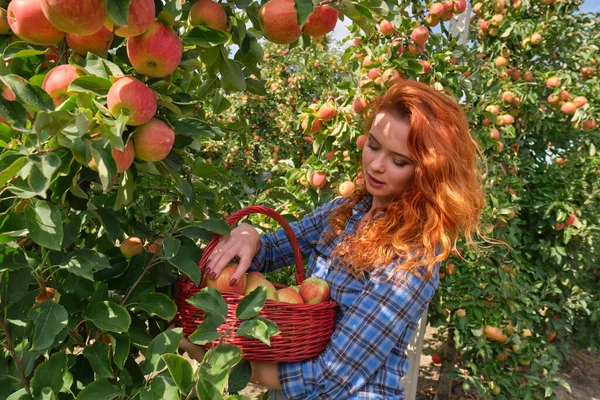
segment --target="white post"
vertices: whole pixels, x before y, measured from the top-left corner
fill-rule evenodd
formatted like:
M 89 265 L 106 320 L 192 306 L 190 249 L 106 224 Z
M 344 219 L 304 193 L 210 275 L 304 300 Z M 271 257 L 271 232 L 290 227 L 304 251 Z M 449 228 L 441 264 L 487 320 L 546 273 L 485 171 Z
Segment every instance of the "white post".
M 403 377 L 401 382 L 404 389 L 405 400 L 415 400 L 416 396 L 419 373 L 420 361 L 427 324 L 428 311 L 427 308 L 418 321 L 412 338 L 407 346 L 407 353 L 409 360 L 409 368 L 406 375 Z
M 457 43 L 462 45 L 466 45 L 468 41 L 469 35 L 469 29 L 471 10 L 471 6 L 470 2 L 467 2 L 467 7 L 464 12 L 457 15 L 454 15 L 450 21 L 450 34 L 457 39 Z

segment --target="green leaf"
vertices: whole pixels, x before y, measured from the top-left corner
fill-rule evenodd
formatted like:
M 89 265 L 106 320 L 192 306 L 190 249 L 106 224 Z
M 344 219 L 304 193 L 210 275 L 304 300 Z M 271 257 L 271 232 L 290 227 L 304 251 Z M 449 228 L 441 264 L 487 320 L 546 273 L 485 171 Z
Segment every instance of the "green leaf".
M 93 272 L 112 267 L 105 255 L 94 250 L 90 249 L 82 249 L 70 254 L 61 262 L 60 267 L 65 269 L 74 274 L 93 281 Z
M 242 322 L 237 330 L 237 335 L 244 337 L 257 339 L 266 344 L 270 346 L 269 330 L 267 325 L 259 319 L 251 319 Z
M 250 361 L 243 359 L 232 370 L 228 380 L 227 388 L 228 392 L 239 392 L 243 390 L 247 386 L 250 381 L 251 376 L 252 372 Z
M 90 321 L 100 329 L 108 331 L 120 333 L 128 331 L 132 319 L 126 309 L 119 305 L 109 301 L 102 301 L 93 306 L 89 311 L 84 314 L 85 319 Z
M 232 368 L 240 362 L 243 358 L 243 353 L 241 349 L 235 345 L 221 344 L 210 349 L 206 354 L 204 358 L 205 363 L 208 359 L 208 363 L 213 366 L 221 368 L 225 368 L 229 369 Z
M 22 103 L 27 107 L 31 108 L 37 111 L 43 110 L 50 111 L 55 109 L 54 103 L 48 93 L 46 92 L 40 87 L 32 85 L 23 78 L 17 75 L 5 75 L 0 77 L 0 80 L 12 90 L 18 101 Z
M 8 151 L 5 153 L 0 155 L 0 187 L 2 186 L 18 173 L 28 159 L 28 157 L 12 151 Z
M 27 124 L 27 111 L 23 105 L 16 101 L 9 101 L 0 96 L 0 118 L 4 119 L 9 125 L 17 127 L 24 128 Z
M 266 288 L 263 286 L 259 286 L 254 290 L 247 295 L 241 300 L 236 310 L 236 314 L 237 318 L 243 320 L 251 318 L 257 315 L 262 309 L 265 303 L 266 299 Z
M 117 173 L 117 169 L 115 161 L 111 153 L 110 145 L 108 142 L 96 141 L 92 141 L 92 145 L 90 149 L 92 155 L 96 161 L 98 172 L 102 185 L 103 191 L 105 192 L 109 191 L 112 186 L 113 178 Z
M 133 200 L 134 193 L 135 187 L 135 180 L 132 172 L 128 169 L 122 176 L 120 181 L 116 200 L 113 209 L 118 210 L 127 205 Z
M 218 333 L 217 328 L 222 325 L 225 320 L 222 316 L 213 314 L 205 314 L 204 320 L 202 322 L 194 332 L 188 337 L 189 341 L 195 344 L 202 345 L 216 340 L 220 338 L 220 333 Z
M 267 94 L 266 89 L 264 84 L 265 80 L 257 80 L 250 78 L 246 78 L 246 84 L 248 92 L 255 95 L 265 95 Z
M 29 283 L 31 282 L 32 276 L 31 269 L 22 268 L 14 271 L 4 271 L 0 276 L 0 307 L 4 308 L 18 302 L 28 290 Z
M 224 219 L 210 219 L 199 222 L 196 226 L 203 229 L 219 234 L 224 235 L 229 235 L 231 232 L 231 228 Z
M 113 359 L 118 368 L 122 370 L 123 369 L 130 350 L 131 340 L 129 334 L 124 333 L 122 334 L 115 334 L 111 335 L 115 338 L 115 346 L 113 352 Z
M 202 178 L 208 179 L 212 179 L 220 175 L 217 169 L 211 164 L 204 162 L 202 158 L 197 158 L 194 163 L 192 170 L 195 175 Z
M 18 41 L 10 44 L 4 49 L 3 55 L 3 59 L 6 61 L 16 58 L 23 58 L 45 54 L 51 53 L 49 49 L 43 50 L 38 50 L 34 48 L 26 42 L 22 41 Z
M 238 65 L 236 61 L 226 58 L 221 58 L 219 65 L 219 70 L 222 76 L 222 87 L 229 91 L 244 91 L 246 88 L 246 84 L 244 72 L 242 70 Z
M 171 235 L 166 235 L 163 240 L 164 252 L 165 259 L 171 259 L 176 256 L 176 255 L 181 247 L 181 241 L 175 238 Z
M 207 287 L 204 288 L 193 296 L 186 300 L 190 304 L 201 309 L 206 313 L 213 314 L 220 317 L 224 320 L 227 318 L 228 312 L 228 308 L 227 304 L 219 292 L 213 288 Z
M 206 399 L 217 400 L 223 398 L 222 393 L 211 381 L 210 377 L 203 374 L 200 374 L 196 387 L 196 391 L 200 399 Z
M 34 400 L 34 399 L 31 395 L 27 394 L 27 392 L 25 388 L 23 388 L 11 394 L 6 400 Z
M 33 340 L 33 345 L 32 349 L 38 351 L 42 351 L 47 349 L 53 345 L 55 337 L 67 326 L 68 320 L 68 314 L 63 306 L 52 301 L 44 301 L 38 306 L 32 309 L 29 314 L 29 318 L 33 320 L 35 325 Z
M 129 307 L 134 307 L 145 311 L 152 316 L 157 316 L 165 320 L 169 321 L 174 318 L 177 311 L 177 307 L 173 301 L 166 295 L 162 293 L 148 293 L 135 298 L 126 305 Z
M 200 271 L 198 267 L 198 263 L 201 257 L 201 251 L 196 245 L 186 245 L 181 246 L 176 256 L 167 261 L 191 279 L 198 285 L 200 281 Z
M 226 32 L 219 30 L 210 28 L 207 26 L 202 25 L 194 28 L 189 32 L 188 36 L 183 38 L 183 41 L 186 46 L 196 46 L 196 45 L 207 48 L 219 45 L 225 43 L 229 40 L 229 36 Z
M 121 389 L 117 386 L 113 384 L 106 378 L 100 378 L 96 379 L 89 384 L 77 395 L 76 400 L 111 400 L 117 397 L 124 396 L 124 394 Z
M 89 361 L 96 376 L 100 378 L 113 378 L 112 369 L 109 356 L 110 350 L 110 346 L 101 340 L 97 340 L 93 345 L 85 347 L 83 351 L 83 355 Z
M 69 86 L 68 91 L 93 93 L 102 96 L 106 95 L 112 85 L 111 81 L 105 78 L 100 77 L 93 75 L 88 75 L 79 77 L 72 81 Z
M 138 393 L 140 393 L 140 400 L 179 400 L 180 398 L 178 388 L 169 375 L 162 373 L 154 378 L 148 387 Z
M 63 225 L 61 212 L 56 206 L 50 203 L 41 200 L 36 202 L 35 206 L 27 206 L 25 209 L 25 215 L 28 229 L 30 233 L 31 239 L 41 246 L 55 250 L 60 250 L 63 239 Z
M 181 356 L 174 354 L 166 354 L 161 357 L 166 364 L 169 372 L 173 380 L 180 390 L 183 395 L 187 394 L 192 387 L 194 378 L 192 368 L 189 362 Z
M 170 353 L 175 353 L 183 337 L 183 328 L 175 328 L 161 333 L 154 338 L 150 343 L 146 352 L 146 358 L 144 366 L 144 369 L 146 373 L 154 372 L 163 369 L 165 364 L 161 357 L 163 354 Z
M 61 161 L 60 157 L 52 153 L 40 156 L 36 155 L 32 155 L 28 157 L 28 163 L 26 166 L 29 170 L 27 176 L 21 176 L 24 178 L 26 177 L 29 185 L 36 193 L 45 198 L 46 196 L 46 192 L 49 188 L 54 175 L 61 166 Z
M 36 398 L 41 395 L 43 389 L 47 387 L 51 388 L 53 392 L 58 393 L 63 386 L 64 375 L 67 370 L 67 357 L 66 352 L 62 351 L 53 354 L 50 359 L 41 363 L 35 370 L 33 378 L 31 381 L 31 387 L 32 393 Z
M 185 118 L 173 121 L 172 122 L 173 126 L 177 134 L 188 136 L 206 136 L 212 138 L 216 137 L 213 130 L 211 126 L 205 121 L 199 119 L 191 118 Z
M 297 13 L 297 18 L 300 25 L 303 26 L 306 21 L 312 12 L 314 7 L 312 0 L 295 0 L 295 6 Z
M 126 25 L 128 21 L 129 11 L 130 4 L 131 0 L 107 0 L 106 5 L 106 9 L 108 14 L 113 22 L 117 25 Z

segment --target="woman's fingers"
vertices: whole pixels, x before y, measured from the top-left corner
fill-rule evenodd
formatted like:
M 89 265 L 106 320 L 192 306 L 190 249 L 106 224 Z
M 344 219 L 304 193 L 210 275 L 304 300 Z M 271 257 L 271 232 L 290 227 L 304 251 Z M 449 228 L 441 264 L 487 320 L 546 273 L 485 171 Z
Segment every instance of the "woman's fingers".
M 253 256 L 251 256 L 249 252 L 239 255 L 239 263 L 232 276 L 230 283 L 231 284 L 235 285 L 241 278 L 246 272 L 249 269 Z
M 179 347 L 184 351 L 192 358 L 199 362 L 202 361 L 206 352 L 201 346 L 191 343 L 188 339 L 184 337 L 180 342 Z

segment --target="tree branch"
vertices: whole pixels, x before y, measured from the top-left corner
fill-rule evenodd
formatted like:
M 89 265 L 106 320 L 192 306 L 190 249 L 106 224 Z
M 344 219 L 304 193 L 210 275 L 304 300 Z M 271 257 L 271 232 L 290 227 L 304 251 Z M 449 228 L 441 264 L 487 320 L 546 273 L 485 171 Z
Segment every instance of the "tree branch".
M 8 343 L 8 348 L 11 354 L 14 359 L 18 369 L 20 376 L 21 382 L 27 393 L 27 394 L 31 395 L 31 391 L 29 385 L 29 383 L 24 373 L 21 357 L 20 359 L 17 354 L 15 350 L 9 330 L 8 326 L 4 318 L 0 318 L 0 323 L 7 339 Z

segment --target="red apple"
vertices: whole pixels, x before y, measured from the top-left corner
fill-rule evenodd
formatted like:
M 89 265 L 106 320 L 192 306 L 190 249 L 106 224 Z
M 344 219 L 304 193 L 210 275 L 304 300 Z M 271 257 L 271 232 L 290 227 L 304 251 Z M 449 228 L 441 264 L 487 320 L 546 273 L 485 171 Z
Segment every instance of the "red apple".
M 276 301 L 294 304 L 303 304 L 303 300 L 299 293 L 297 293 L 291 286 L 286 288 L 280 289 L 276 291 Z
M 467 4 L 466 0 L 454 0 L 453 7 L 453 11 L 455 14 L 459 14 L 465 11 Z
M 436 2 L 437 3 L 433 3 L 430 8 L 430 15 L 436 16 L 437 17 L 441 17 L 445 10 L 444 6 L 442 3 Z
M 120 247 L 121 252 L 127 259 L 131 259 L 134 256 L 141 253 L 143 250 L 143 241 L 138 237 L 133 236 L 124 240 Z
M 435 364 L 441 364 L 443 360 L 442 361 L 442 356 L 438 353 L 437 352 L 432 354 L 432 362 Z
M 382 20 L 379 25 L 379 29 L 384 36 L 388 37 L 394 34 L 395 33 L 395 29 L 391 22 L 390 22 L 386 20 Z
M 122 151 L 112 148 L 112 156 L 117 166 L 117 172 L 121 173 L 126 171 L 132 164 L 134 160 L 135 154 L 135 150 L 134 146 L 133 139 L 130 139 Z
M 419 60 L 418 63 L 422 65 L 424 69 L 423 74 L 424 75 L 426 75 L 430 73 L 431 69 L 430 63 L 428 61 L 424 60 Z
M 275 295 L 276 289 L 272 283 L 268 281 L 262 273 L 258 272 L 249 272 L 247 275 L 247 279 L 245 289 L 243 294 L 247 295 L 258 287 L 260 286 L 264 286 L 266 290 L 267 298 L 271 300 L 277 300 Z
M 318 37 L 323 36 L 332 31 L 336 27 L 338 16 L 338 10 L 326 5 L 315 7 L 313 11 L 308 18 L 302 29 L 303 32 L 312 37 Z
M 353 104 L 353 111 L 357 114 L 361 114 L 368 109 L 368 105 L 367 101 L 363 98 L 358 98 L 354 99 Z
M 64 64 L 56 67 L 46 74 L 43 82 L 42 87 L 51 97 L 55 105 L 61 104 L 66 98 L 71 96 L 73 93 L 68 92 L 68 88 L 71 82 L 83 74 L 81 69 L 69 64 Z
M 39 0 L 43 11 L 47 19 L 58 29 L 65 32 L 83 35 L 90 35 L 100 30 L 104 22 L 106 15 L 106 5 L 105 0 Z
M 576 107 L 579 108 L 583 107 L 587 102 L 587 98 L 583 96 L 578 96 L 573 99 L 573 105 L 574 103 Z
M 367 135 L 359 135 L 356 140 L 356 144 L 359 149 L 363 149 L 368 137 Z
M 378 78 L 380 76 L 381 70 L 380 68 L 370 68 L 367 74 L 369 78 L 369 79 L 374 80 Z
M 561 107 L 561 111 L 566 114 L 570 115 L 574 114 L 577 109 L 577 106 L 572 102 L 565 102 Z
M 104 58 L 106 56 L 114 38 L 114 34 L 104 26 L 102 26 L 99 31 L 89 35 L 81 35 L 70 33 L 66 33 L 66 40 L 69 47 L 77 53 L 85 56 L 89 52 Z
M 335 106 L 331 103 L 324 103 L 319 109 L 317 114 L 320 119 L 327 122 L 331 120 L 335 117 L 337 112 Z
M 200 0 L 194 4 L 190 10 L 190 21 L 193 26 L 205 25 L 211 28 L 223 31 L 227 31 L 227 15 L 225 9 L 218 3 L 212 0 Z
M 496 129 L 494 128 L 490 130 L 490 137 L 496 140 L 499 140 L 500 136 L 500 132 Z
M 342 196 L 347 196 L 353 193 L 355 189 L 355 184 L 351 181 L 344 181 L 338 188 L 338 193 Z
M 158 253 L 163 243 L 163 238 L 157 238 L 147 247 L 147 251 L 151 253 Z
M 508 59 L 504 58 L 506 57 L 498 56 L 495 60 L 495 66 L 498 68 L 505 68 L 508 64 Z
M 583 120 L 582 126 L 584 131 L 589 132 L 595 129 L 596 125 L 596 121 L 593 119 L 589 119 L 584 121 Z
M 428 39 L 430 34 L 428 28 L 424 26 L 421 25 L 416 28 L 412 31 L 411 36 L 412 40 L 419 45 L 421 45 L 425 43 Z
M 202 281 L 202 286 L 209 287 L 213 288 L 222 293 L 226 292 L 239 294 L 243 296 L 246 286 L 247 279 L 246 274 L 242 275 L 238 282 L 237 281 L 233 287 L 230 283 L 236 269 L 237 265 L 229 265 L 224 268 L 216 279 L 213 280 L 205 275 Z
M 388 68 L 383 72 L 382 77 L 382 81 L 387 84 L 387 83 L 394 84 L 398 82 L 402 79 L 401 75 L 397 70 L 392 68 Z
M 48 300 L 58 301 L 60 297 L 60 295 L 55 289 L 50 287 L 46 287 L 44 291 L 46 292 L 42 291 L 37 295 L 35 305 L 33 306 L 37 306 L 44 302 Z
M 154 0 L 131 0 L 127 24 L 118 27 L 114 32 L 118 37 L 131 37 L 140 35 L 150 28 L 155 19 L 155 7 Z M 109 30 L 113 31 L 113 22 L 108 18 L 105 22 L 105 24 Z
M 509 91 L 505 91 L 504 93 L 503 91 L 502 97 L 503 101 L 508 102 L 506 103 L 510 103 L 513 101 L 514 97 L 513 93 Z
M 563 229 L 564 229 L 565 225 L 565 223 L 560 223 L 557 221 L 554 226 L 555 230 L 559 230 L 559 231 Z
M 327 176 L 325 172 L 323 172 L 317 171 L 319 172 L 314 172 L 311 177 L 311 182 L 309 183 L 315 187 L 320 188 L 326 185 L 327 181 Z
M 126 124 L 135 126 L 143 124 L 149 121 L 156 114 L 157 108 L 157 103 L 156 98 L 152 90 L 142 82 L 135 78 L 131 77 L 121 77 L 112 85 L 107 95 L 107 106 L 113 117 L 117 118 L 121 112 L 130 117 Z
M 44 14 L 40 4 L 40 0 L 14 0 L 8 5 L 7 12 L 7 18 L 11 29 L 19 38 L 30 43 L 40 45 L 53 45 L 57 44 L 63 40 L 65 34 L 50 23 Z
M 319 278 L 311 277 L 302 282 L 300 286 L 299 293 L 303 300 L 304 304 L 316 304 L 325 302 L 330 299 L 330 289 L 328 283 L 324 280 Z
M 308 130 L 308 119 L 304 118 L 301 124 L 304 133 L 307 134 L 311 135 L 319 131 L 322 127 L 322 123 L 318 118 L 314 118 L 313 121 L 312 126 L 310 130 Z
M 172 73 L 177 67 L 182 57 L 182 53 L 183 49 L 181 40 L 176 32 L 162 22 L 157 21 L 152 24 L 150 28 L 141 35 L 129 38 L 127 42 L 127 54 L 132 65 L 136 71 L 151 77 L 163 77 Z
M 294 0 L 270 0 L 261 7 L 259 13 L 259 22 L 264 38 L 272 42 L 279 44 L 289 44 L 295 41 L 301 36 L 302 32 L 298 23 Z
M 166 123 L 159 119 L 153 118 L 148 122 L 137 127 L 133 134 L 135 154 L 138 158 L 144 161 L 153 162 L 159 161 L 165 158 L 169 153 L 174 143 L 175 136 L 173 131 Z
M 495 105 L 490 105 L 485 108 L 486 111 L 491 113 L 496 116 L 498 116 L 499 112 L 500 111 L 499 106 Z
M 559 77 L 551 77 L 546 80 L 546 85 L 548 88 L 552 88 L 557 87 L 561 85 L 561 78 Z
M 566 220 L 565 219 L 565 224 L 568 226 L 572 225 L 578 220 L 577 216 L 571 213 L 570 213 Z

